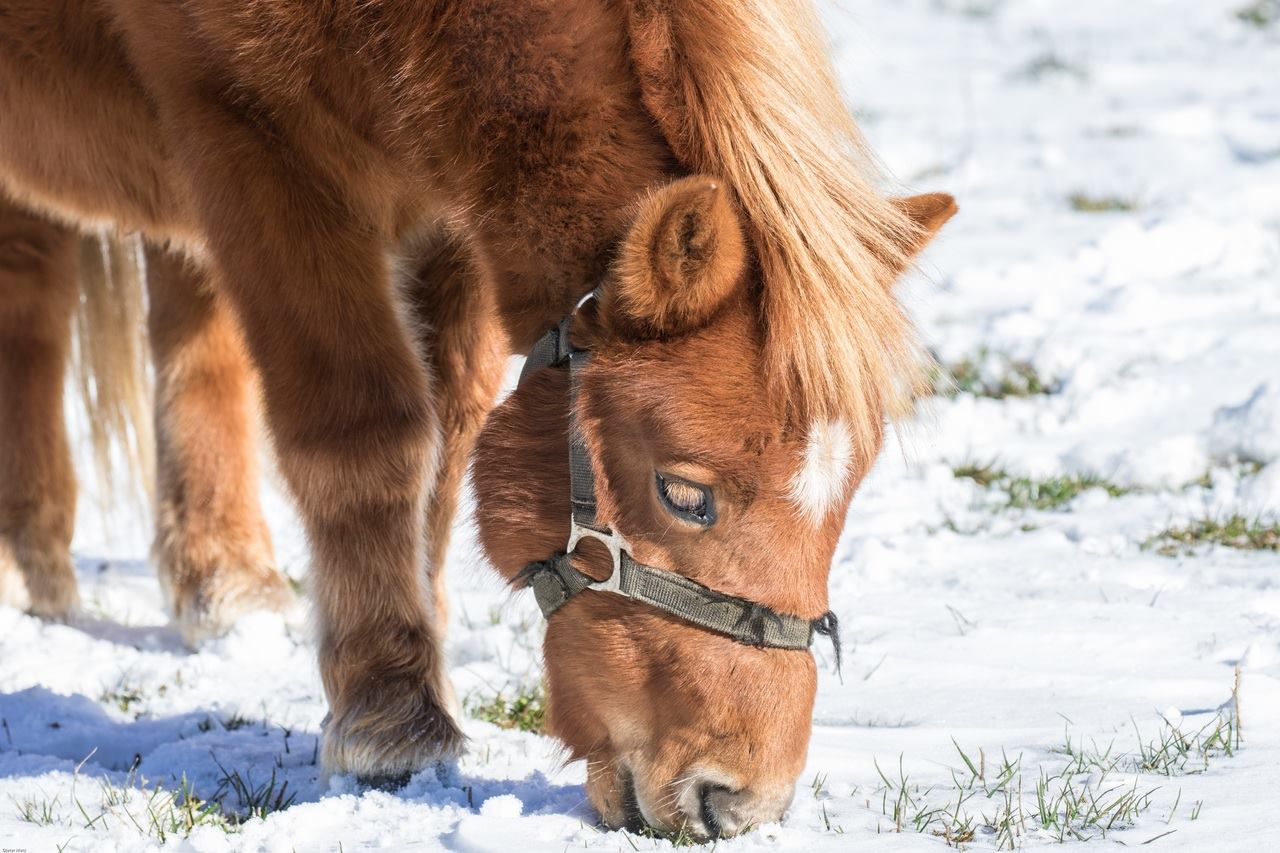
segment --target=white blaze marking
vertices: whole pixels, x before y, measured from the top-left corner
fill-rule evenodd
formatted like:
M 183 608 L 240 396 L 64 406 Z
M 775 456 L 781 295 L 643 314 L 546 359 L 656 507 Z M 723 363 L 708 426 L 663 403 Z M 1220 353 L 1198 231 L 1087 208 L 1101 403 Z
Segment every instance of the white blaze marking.
M 843 494 L 853 460 L 853 441 L 847 425 L 843 421 L 816 422 L 811 425 L 801 465 L 790 483 L 790 496 L 807 520 L 815 524 L 820 523 Z

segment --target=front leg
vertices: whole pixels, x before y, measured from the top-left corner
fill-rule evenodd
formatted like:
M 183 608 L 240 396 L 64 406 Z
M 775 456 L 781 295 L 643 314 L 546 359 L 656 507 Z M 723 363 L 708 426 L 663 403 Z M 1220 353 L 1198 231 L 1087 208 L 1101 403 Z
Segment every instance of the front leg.
M 464 738 L 448 711 L 441 636 L 424 571 L 423 517 L 427 486 L 434 476 L 438 425 L 428 375 L 403 319 L 388 259 L 391 242 L 378 217 L 360 209 L 358 198 L 308 172 L 306 155 L 240 121 L 240 114 L 211 111 L 194 132 L 206 137 L 195 147 L 208 155 L 188 165 L 189 174 L 220 285 L 233 308 L 261 378 L 266 417 L 280 463 L 308 532 L 313 562 L 311 577 L 322 677 L 330 708 L 321 757 L 326 770 L 375 778 L 400 777 L 459 750 Z
M 441 626 L 447 624 L 448 617 L 445 563 L 460 491 L 473 448 L 488 412 L 492 409 L 502 379 L 509 349 L 498 315 L 491 282 L 456 242 L 448 241 L 429 247 L 414 267 L 414 275 L 409 283 L 411 300 L 423 332 L 423 344 L 432 372 L 440 426 L 439 468 L 427 510 L 427 558 L 435 606 Z

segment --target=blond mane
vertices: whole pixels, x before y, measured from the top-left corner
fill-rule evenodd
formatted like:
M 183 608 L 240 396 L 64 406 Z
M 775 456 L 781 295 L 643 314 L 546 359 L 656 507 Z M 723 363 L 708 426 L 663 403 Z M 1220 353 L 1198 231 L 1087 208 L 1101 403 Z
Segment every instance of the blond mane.
M 860 453 L 877 447 L 882 413 L 903 414 L 921 385 L 923 361 L 910 323 L 889 287 L 908 262 L 901 247 L 913 244 L 915 225 L 874 186 L 878 174 L 835 81 L 816 13 L 807 0 L 688 0 L 660 3 L 633 0 L 629 5 L 631 48 L 645 102 L 678 156 L 690 169 L 724 177 L 734 188 L 749 223 L 763 278 L 762 309 L 768 377 L 803 421 L 838 419 L 848 421 Z

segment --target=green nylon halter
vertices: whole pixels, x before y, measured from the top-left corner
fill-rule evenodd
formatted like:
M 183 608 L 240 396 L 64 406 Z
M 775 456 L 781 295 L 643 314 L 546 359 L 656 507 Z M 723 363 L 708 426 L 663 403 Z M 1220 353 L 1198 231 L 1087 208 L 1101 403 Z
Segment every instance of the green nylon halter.
M 719 592 L 682 575 L 636 562 L 623 536 L 597 520 L 594 472 L 576 415 L 582 372 L 590 353 L 573 348 L 568 335 L 577 308 L 539 339 L 532 349 L 521 372 L 519 384 L 541 369 L 569 364 L 569 450 L 571 533 L 565 551 L 526 565 L 518 575 L 531 588 L 544 617 L 548 619 L 570 599 L 586 590 L 608 592 L 641 602 L 750 646 L 806 651 L 812 645 L 815 632 L 831 638 L 838 672 L 842 658 L 836 616 L 829 611 L 815 620 L 778 612 L 757 602 Z M 580 539 L 593 538 L 603 543 L 609 551 L 614 567 L 609 579 L 597 581 L 572 566 L 572 556 Z M 578 307 L 597 297 L 595 290 L 580 302 Z

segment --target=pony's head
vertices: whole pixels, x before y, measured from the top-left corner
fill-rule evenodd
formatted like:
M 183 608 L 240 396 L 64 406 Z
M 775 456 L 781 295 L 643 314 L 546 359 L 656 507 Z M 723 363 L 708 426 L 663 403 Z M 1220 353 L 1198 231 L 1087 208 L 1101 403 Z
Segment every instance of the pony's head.
M 690 578 L 707 588 L 809 620 L 827 610 L 827 573 L 850 499 L 880 447 L 878 429 L 868 446 L 840 419 L 805 422 L 768 379 L 758 271 L 731 195 L 713 179 L 694 176 L 668 185 L 642 201 L 599 296 L 574 316 L 571 340 L 591 354 L 582 374 L 574 414 L 594 470 L 598 518 L 625 538 L 636 561 Z M 607 592 L 588 591 L 569 600 L 549 618 L 545 642 L 549 730 L 588 763 L 588 793 L 607 824 L 617 827 L 642 820 L 660 831 L 686 830 L 699 837 L 727 835 L 782 816 L 805 760 L 816 684 L 815 659 L 806 651 L 750 646 L 645 604 Z M 570 528 L 569 377 L 562 367 L 535 372 L 490 416 L 480 440 L 474 470 L 481 540 L 495 566 L 510 579 L 526 565 L 565 550 Z M 949 195 L 929 195 L 898 202 L 916 227 L 901 255 L 912 256 L 956 209 Z M 574 551 L 573 566 L 599 581 L 614 571 L 610 556 L 598 542 L 586 540 Z M 880 407 L 884 394 L 867 388 L 868 405 Z

